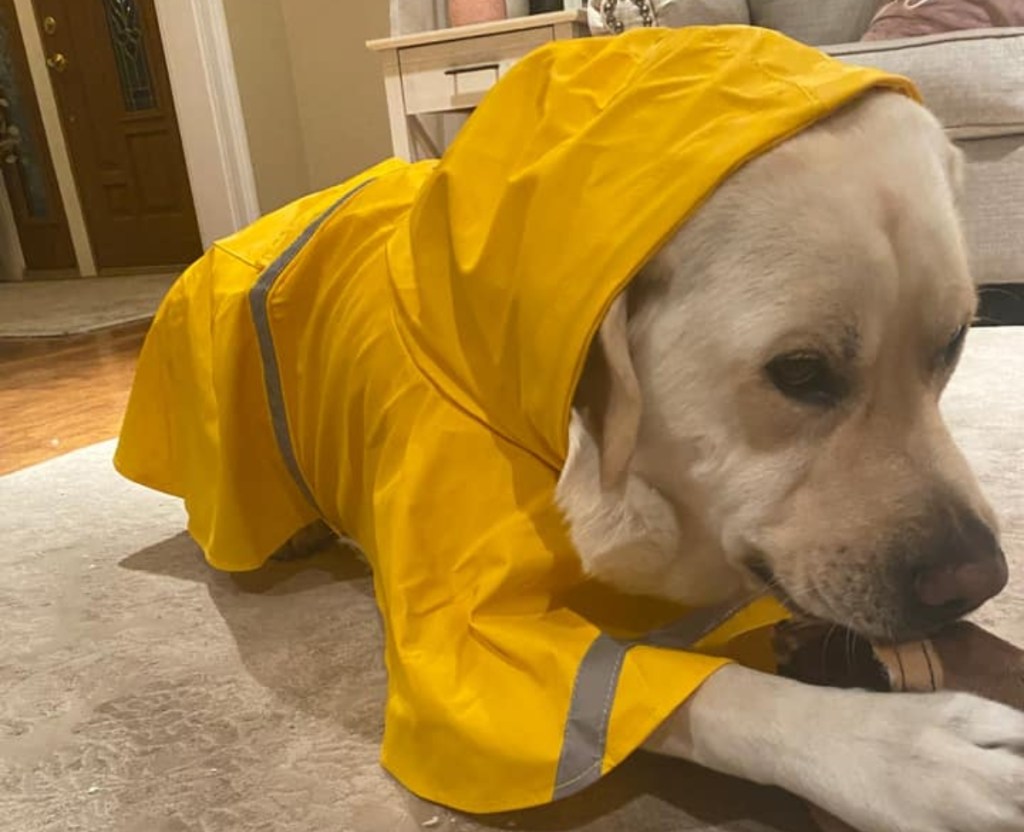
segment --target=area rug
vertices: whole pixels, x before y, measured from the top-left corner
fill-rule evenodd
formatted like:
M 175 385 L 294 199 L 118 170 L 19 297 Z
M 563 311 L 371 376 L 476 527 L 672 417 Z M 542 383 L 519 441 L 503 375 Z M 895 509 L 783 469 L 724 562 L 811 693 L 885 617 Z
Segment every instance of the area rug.
M 112 327 L 152 319 L 164 295 L 176 278 L 177 274 L 150 274 L 130 276 L 0 283 L 0 338 L 54 337 L 92 332 Z
M 238 832 L 242 830 L 372 832 L 515 830 L 613 832 L 725 831 L 739 832 L 811 832 L 803 805 L 778 791 L 754 787 L 641 753 L 596 786 L 569 800 L 534 811 L 470 819 L 418 800 L 389 778 L 378 765 L 385 678 L 370 576 L 355 553 L 338 548 L 303 563 L 276 564 L 261 572 L 233 577 L 209 570 L 185 532 L 180 503 L 121 480 L 110 467 L 113 443 L 100 444 L 0 479 L 0 827 L 26 832 Z M 1015 567 L 1012 588 L 976 617 L 1008 639 L 1024 640 L 1024 331 L 1006 328 L 975 331 L 944 409 L 1005 524 L 1004 542 Z

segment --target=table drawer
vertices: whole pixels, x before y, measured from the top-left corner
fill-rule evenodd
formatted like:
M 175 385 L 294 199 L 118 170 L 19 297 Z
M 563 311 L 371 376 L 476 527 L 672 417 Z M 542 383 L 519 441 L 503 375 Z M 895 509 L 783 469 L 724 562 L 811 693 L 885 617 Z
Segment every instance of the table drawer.
M 554 39 L 554 28 L 549 26 L 534 29 L 440 43 L 408 47 L 398 50 L 405 110 L 408 115 L 474 108 L 483 96 L 513 64 L 534 49 Z

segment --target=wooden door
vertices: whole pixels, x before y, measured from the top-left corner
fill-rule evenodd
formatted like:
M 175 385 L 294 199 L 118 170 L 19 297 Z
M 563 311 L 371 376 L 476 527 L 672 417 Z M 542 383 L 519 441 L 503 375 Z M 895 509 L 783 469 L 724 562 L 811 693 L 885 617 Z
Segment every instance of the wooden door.
M 201 253 L 201 244 L 153 0 L 33 0 L 96 263 L 102 270 L 187 264 Z
M 0 0 L 0 172 L 12 208 L 27 271 L 71 270 L 77 265 L 61 197 L 53 167 L 12 0 Z

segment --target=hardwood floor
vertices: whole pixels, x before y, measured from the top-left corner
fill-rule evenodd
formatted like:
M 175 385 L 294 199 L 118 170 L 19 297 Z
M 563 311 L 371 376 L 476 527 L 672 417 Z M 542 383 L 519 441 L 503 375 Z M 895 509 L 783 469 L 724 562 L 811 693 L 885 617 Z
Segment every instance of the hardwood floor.
M 62 338 L 0 339 L 0 475 L 10 472 L 115 436 L 119 428 L 137 359 L 148 324 L 131 325 L 94 334 Z

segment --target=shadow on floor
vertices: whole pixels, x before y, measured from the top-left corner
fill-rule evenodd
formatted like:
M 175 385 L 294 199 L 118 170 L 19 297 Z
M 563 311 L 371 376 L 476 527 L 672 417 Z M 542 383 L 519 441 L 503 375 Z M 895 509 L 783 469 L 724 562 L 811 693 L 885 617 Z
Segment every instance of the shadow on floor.
M 271 562 L 259 571 L 231 575 L 210 569 L 194 542 L 184 532 L 123 559 L 120 567 L 203 584 L 233 638 L 246 671 L 289 706 L 338 724 L 374 749 L 381 739 L 386 678 L 382 660 L 382 636 L 368 568 L 355 552 L 336 545 L 302 561 Z M 452 832 L 467 832 L 472 829 L 513 829 L 538 832 L 567 832 L 573 830 L 652 832 L 693 829 L 739 832 L 807 832 L 814 828 L 802 803 L 777 790 L 757 787 L 655 755 L 639 753 L 585 792 L 554 804 L 528 811 L 473 818 L 457 817 L 446 826 Z M 409 814 L 430 817 L 430 809 L 409 795 Z
M 253 594 L 291 594 L 305 591 L 314 586 L 368 578 L 372 575 L 369 567 L 357 552 L 340 544 L 327 547 L 307 558 L 288 561 L 270 561 L 261 569 L 249 572 L 229 573 L 217 571 L 207 564 L 200 549 L 186 530 L 179 534 L 146 548 L 123 559 L 119 565 L 123 568 L 203 583 L 209 585 L 226 580 L 236 585 L 239 592 Z

